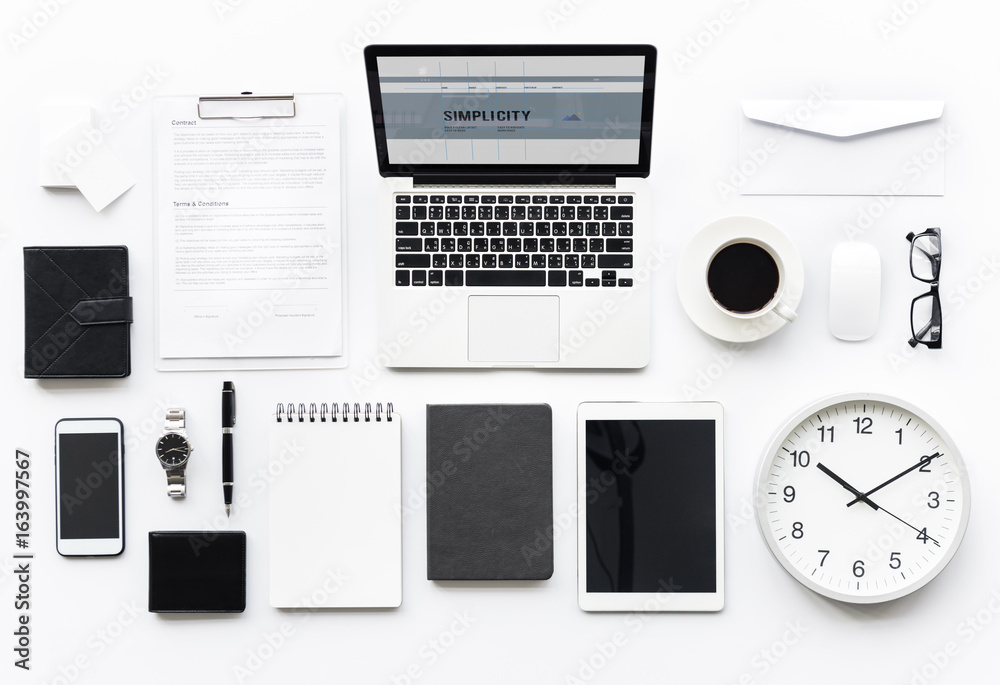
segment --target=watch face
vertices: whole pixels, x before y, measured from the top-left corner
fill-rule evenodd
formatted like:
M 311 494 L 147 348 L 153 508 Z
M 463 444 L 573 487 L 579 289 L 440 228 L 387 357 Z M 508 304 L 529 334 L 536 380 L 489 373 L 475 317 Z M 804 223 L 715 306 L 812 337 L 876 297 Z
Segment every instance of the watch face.
M 965 466 L 953 443 L 933 421 L 903 401 L 872 394 L 856 394 L 831 398 L 805 409 L 781 429 L 766 451 L 758 474 L 756 505 L 760 529 L 775 558 L 798 581 L 822 595 L 847 602 L 872 603 L 898 598 L 924 586 L 942 570 L 958 549 L 967 526 L 970 507 L 969 484 Z
M 185 462 L 191 453 L 190 444 L 184 436 L 176 433 L 169 433 L 163 436 L 157 441 L 155 449 L 158 459 L 167 466 L 178 466 Z

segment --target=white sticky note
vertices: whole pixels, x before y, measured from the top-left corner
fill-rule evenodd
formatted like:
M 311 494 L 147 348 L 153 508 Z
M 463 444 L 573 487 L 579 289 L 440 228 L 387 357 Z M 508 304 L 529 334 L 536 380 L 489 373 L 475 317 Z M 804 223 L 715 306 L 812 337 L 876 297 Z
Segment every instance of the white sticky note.
M 93 110 L 89 105 L 75 104 L 47 104 L 39 107 L 39 143 L 40 147 L 39 172 L 39 186 L 54 188 L 74 188 L 75 186 L 65 173 L 59 170 L 53 163 L 60 153 L 59 149 L 53 146 L 66 134 L 78 126 L 93 124 Z
M 135 184 L 133 176 L 105 142 L 106 134 L 88 123 L 78 125 L 55 141 L 50 148 L 50 162 L 55 172 L 65 174 L 80 191 L 97 212 L 102 210 Z

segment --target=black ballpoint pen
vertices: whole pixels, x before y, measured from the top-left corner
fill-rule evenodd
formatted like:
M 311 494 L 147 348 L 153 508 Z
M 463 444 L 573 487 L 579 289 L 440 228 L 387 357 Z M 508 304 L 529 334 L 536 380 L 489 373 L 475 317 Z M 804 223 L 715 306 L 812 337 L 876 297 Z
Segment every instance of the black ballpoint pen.
M 225 509 L 228 517 L 231 512 L 233 485 L 233 430 L 236 420 L 236 399 L 234 382 L 224 381 L 222 392 L 222 475 Z

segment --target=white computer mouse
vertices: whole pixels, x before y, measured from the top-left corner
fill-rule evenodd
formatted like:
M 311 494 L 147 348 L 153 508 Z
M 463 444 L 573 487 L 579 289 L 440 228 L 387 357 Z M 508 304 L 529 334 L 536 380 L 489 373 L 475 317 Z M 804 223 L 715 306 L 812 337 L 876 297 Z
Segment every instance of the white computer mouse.
M 880 308 L 881 286 L 881 265 L 879 253 L 873 245 L 857 242 L 845 242 L 836 246 L 831 259 L 830 282 L 830 304 L 829 321 L 830 331 L 836 338 L 847 341 L 859 341 L 869 339 L 877 329 Z

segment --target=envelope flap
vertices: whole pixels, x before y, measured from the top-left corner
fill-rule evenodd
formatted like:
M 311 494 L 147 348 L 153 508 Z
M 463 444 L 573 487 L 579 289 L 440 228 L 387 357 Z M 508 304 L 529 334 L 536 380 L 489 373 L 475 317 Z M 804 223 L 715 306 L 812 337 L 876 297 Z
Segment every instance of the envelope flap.
M 856 100 L 830 100 L 818 105 L 796 100 L 751 100 L 742 102 L 742 109 L 745 116 L 753 120 L 794 129 L 840 138 L 848 137 L 941 118 L 945 102 L 925 100 L 894 100 L 878 101 Z

